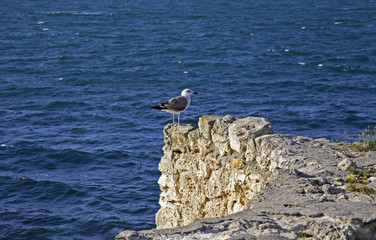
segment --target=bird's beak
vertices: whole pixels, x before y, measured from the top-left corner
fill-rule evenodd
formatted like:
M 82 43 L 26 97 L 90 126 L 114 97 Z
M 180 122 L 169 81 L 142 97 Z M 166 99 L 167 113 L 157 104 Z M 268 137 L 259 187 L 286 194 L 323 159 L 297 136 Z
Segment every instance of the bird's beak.
M 197 92 L 193 92 L 193 94 L 199 94 Z

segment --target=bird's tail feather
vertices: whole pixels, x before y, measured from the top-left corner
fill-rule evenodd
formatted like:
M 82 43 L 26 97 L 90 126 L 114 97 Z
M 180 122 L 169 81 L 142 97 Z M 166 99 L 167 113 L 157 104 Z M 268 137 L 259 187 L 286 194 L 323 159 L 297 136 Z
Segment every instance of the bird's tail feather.
M 155 109 L 159 110 L 164 109 L 158 105 L 157 106 L 153 106 L 150 108 Z

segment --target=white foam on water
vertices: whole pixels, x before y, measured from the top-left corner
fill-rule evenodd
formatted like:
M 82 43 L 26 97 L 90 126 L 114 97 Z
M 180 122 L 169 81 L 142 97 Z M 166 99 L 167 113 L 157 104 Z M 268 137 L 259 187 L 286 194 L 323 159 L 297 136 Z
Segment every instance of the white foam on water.
M 0 147 L 7 147 L 11 148 L 15 146 L 14 145 L 2 144 L 1 143 Z
M 114 14 L 112 13 L 105 13 L 101 11 L 54 11 L 49 13 L 56 15 L 110 15 L 110 16 Z

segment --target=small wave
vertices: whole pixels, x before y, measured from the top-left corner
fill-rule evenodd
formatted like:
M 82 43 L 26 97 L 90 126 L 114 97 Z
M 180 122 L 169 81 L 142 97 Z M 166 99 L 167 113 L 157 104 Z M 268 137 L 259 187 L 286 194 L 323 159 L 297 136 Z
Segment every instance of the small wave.
M 303 51 L 289 48 L 285 48 L 283 51 L 287 53 L 297 54 L 302 55 L 306 55 L 307 53 Z
M 48 179 L 39 179 L 34 177 L 22 176 L 18 180 L 14 179 L 9 184 L 10 190 L 15 189 L 20 189 L 20 194 L 15 198 L 20 198 L 25 197 L 37 199 L 39 201 L 45 201 L 49 202 L 54 201 L 61 201 L 65 199 L 74 199 L 78 197 L 83 197 L 88 194 L 84 192 L 70 184 L 66 183 L 66 182 Z
M 101 11 L 54 11 L 49 14 L 56 15 L 84 15 L 89 16 L 106 15 L 113 15 L 113 13 L 105 13 Z

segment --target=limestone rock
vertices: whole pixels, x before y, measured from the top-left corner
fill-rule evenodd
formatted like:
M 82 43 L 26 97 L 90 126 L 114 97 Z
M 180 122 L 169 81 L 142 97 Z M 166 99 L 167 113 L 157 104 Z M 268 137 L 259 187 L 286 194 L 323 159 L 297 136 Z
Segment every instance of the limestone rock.
M 265 118 L 247 117 L 248 118 L 239 119 L 235 120 L 228 128 L 229 136 L 229 140 L 231 148 L 239 153 L 245 150 L 246 144 L 249 140 L 253 140 L 257 137 L 268 134 L 272 134 L 273 132 L 271 125 Z
M 214 123 L 211 132 L 212 140 L 214 144 L 214 145 L 219 152 L 221 157 L 227 154 L 230 154 L 232 150 L 229 143 L 228 129 L 231 123 L 235 122 L 235 118 L 231 116 L 228 115 L 222 118 L 218 118 Z
M 199 119 L 198 130 L 190 125 L 174 126 L 170 124 L 164 128 L 165 145 L 163 149 L 164 154 L 159 165 L 161 176 L 158 182 L 161 192 L 159 203 L 161 207 L 156 216 L 157 229 L 142 231 L 123 231 L 116 236 L 116 240 L 135 239 L 275 239 L 297 239 L 300 233 L 310 233 L 313 239 L 376 239 L 376 195 L 369 196 L 346 191 L 345 181 L 348 167 L 356 163 L 357 168 L 370 168 L 376 173 L 376 151 L 365 154 L 354 153 L 346 143 L 336 143 L 323 139 L 314 139 L 300 136 L 295 138 L 285 135 L 274 134 L 271 125 L 266 119 L 249 117 L 242 119 L 231 117 L 205 116 Z M 376 179 L 371 177 L 366 186 L 375 189 Z
M 271 125 L 265 118 L 250 117 L 242 119 L 237 119 L 231 116 L 220 117 L 216 116 L 205 116 L 200 118 L 198 130 L 190 125 L 174 126 L 170 124 L 164 128 L 164 135 L 165 145 L 163 149 L 164 155 L 161 159 L 159 167 L 162 174 L 158 182 L 162 191 L 160 199 L 161 208 L 156 217 L 157 228 L 175 227 L 189 224 L 196 218 L 223 216 L 244 210 L 251 199 L 262 189 L 270 175 L 258 165 L 247 159 L 246 152 L 250 141 L 254 142 L 256 138 L 273 132 Z M 266 165 L 269 160 L 262 159 Z M 264 143 L 269 149 L 271 144 Z M 277 167 L 280 163 L 271 164 Z M 257 142 L 262 145 L 263 140 Z M 257 149 L 264 152 L 267 150 Z
M 342 170 L 345 171 L 349 169 L 351 165 L 352 166 L 355 164 L 348 158 L 346 158 L 344 159 L 340 162 L 339 162 L 337 166 Z
M 210 141 L 211 141 L 211 132 L 214 124 L 216 120 L 220 118 L 221 117 L 215 116 L 204 116 L 200 118 L 198 124 L 201 134 L 202 132 L 203 137 Z

